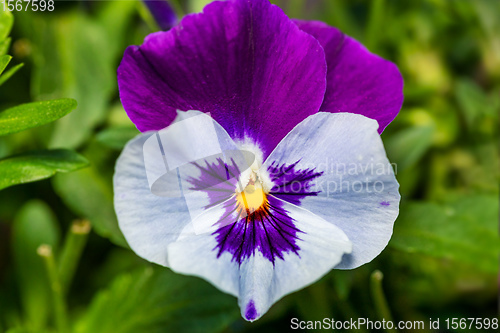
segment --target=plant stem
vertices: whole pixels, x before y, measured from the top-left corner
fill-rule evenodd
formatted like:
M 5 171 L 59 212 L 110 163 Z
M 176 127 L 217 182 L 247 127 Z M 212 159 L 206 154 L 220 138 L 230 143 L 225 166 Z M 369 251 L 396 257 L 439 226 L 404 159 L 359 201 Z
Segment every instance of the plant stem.
M 178 19 L 179 22 L 186 14 L 183 9 L 179 1 L 175 0 L 173 1 L 169 1 L 170 4 L 172 8 L 173 8 L 177 15 Z
M 392 321 L 392 316 L 386 299 L 382 287 L 383 274 L 380 270 L 376 270 L 371 274 L 370 281 L 370 288 L 372 297 L 377 314 L 380 320 Z M 397 332 L 397 330 L 387 328 L 386 332 Z
M 138 1 L 137 6 L 139 15 L 144 21 L 150 30 L 154 32 L 158 31 L 162 31 L 158 25 L 155 20 L 153 16 L 149 11 L 149 10 L 144 3 Z
M 67 309 L 62 288 L 57 272 L 57 269 L 51 245 L 43 244 L 38 247 L 37 252 L 39 256 L 43 259 L 49 280 L 50 286 L 52 293 L 53 299 L 53 303 L 55 319 L 58 330 L 59 333 L 65 333 L 69 331 L 68 328 Z
M 64 246 L 61 253 L 58 268 L 58 274 L 64 294 L 68 289 L 75 274 L 76 269 L 91 228 L 89 220 L 78 220 L 73 222 L 66 237 Z
M 376 51 L 377 49 L 378 39 L 381 33 L 382 33 L 381 28 L 384 23 L 384 9 L 387 10 L 385 7 L 385 0 L 372 0 L 371 3 L 369 17 L 367 26 L 366 31 L 365 40 L 365 44 L 368 49 L 372 51 Z

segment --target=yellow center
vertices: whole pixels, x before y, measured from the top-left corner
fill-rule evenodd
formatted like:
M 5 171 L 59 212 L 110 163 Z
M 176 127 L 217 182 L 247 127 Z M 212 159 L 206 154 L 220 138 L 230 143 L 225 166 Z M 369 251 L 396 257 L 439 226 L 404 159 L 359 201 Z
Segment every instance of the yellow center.
M 249 184 L 243 191 L 237 194 L 236 199 L 239 207 L 244 207 L 248 214 L 252 213 L 259 209 L 265 202 L 266 198 L 266 195 L 263 190 L 261 186 L 256 186 L 253 184 Z

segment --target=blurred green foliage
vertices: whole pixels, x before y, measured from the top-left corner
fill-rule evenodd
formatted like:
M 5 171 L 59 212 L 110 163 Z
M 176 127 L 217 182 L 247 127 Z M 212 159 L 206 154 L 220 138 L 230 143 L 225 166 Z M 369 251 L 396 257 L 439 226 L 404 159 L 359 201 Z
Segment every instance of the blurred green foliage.
M 44 179 L 52 176 L 58 172 L 67 172 L 79 169 L 87 165 L 87 160 L 72 150 L 39 150 L 8 157 L 0 158 L 0 190 L 15 185 Z M 52 122 L 66 115 L 76 108 L 77 102 L 72 99 L 60 99 L 22 104 L 17 106 L 3 109 L 0 114 L 0 137 L 16 133 Z M 7 72 L 3 73 L 13 58 L 6 54 L 11 40 L 7 36 L 12 28 L 13 20 L 12 13 L 3 10 L 0 16 L 0 42 L 2 46 L 0 57 L 0 86 L 14 75 L 23 65 L 23 62 L 10 68 Z
M 70 288 L 65 296 L 70 325 L 75 332 L 240 332 L 288 330 L 292 316 L 304 320 L 367 318 L 378 319 L 380 314 L 374 306 L 381 301 L 371 298 L 379 292 L 370 288 L 370 277 L 376 269 L 384 273 L 382 288 L 394 320 L 423 320 L 454 317 L 497 317 L 499 236 L 498 231 L 499 202 L 500 20 L 500 2 L 484 0 L 472 1 L 423 0 L 411 1 L 381 0 L 366 1 L 310 0 L 276 0 L 289 16 L 327 22 L 361 41 L 372 51 L 398 64 L 405 80 L 405 101 L 400 114 L 382 135 L 390 160 L 395 163 L 402 194 L 401 212 L 388 248 L 372 262 L 353 271 L 333 271 L 318 282 L 281 300 L 259 321 L 250 325 L 240 318 L 236 299 L 222 293 L 201 279 L 176 275 L 168 270 L 148 264 L 130 251 L 118 228 L 112 201 L 112 176 L 116 159 L 125 142 L 138 133 L 119 103 L 115 72 L 126 46 L 140 43 L 155 25 L 139 1 L 57 1 L 53 13 L 17 12 L 11 37 L 12 17 L 0 11 L 0 71 L 6 70 L 0 78 L 0 110 L 47 99 L 74 98 L 78 103 L 76 110 L 54 123 L 48 123 L 72 111 L 61 108 L 58 115 L 38 121 L 33 116 L 24 127 L 13 130 L 0 128 L 0 147 L 0 187 L 4 187 L 9 165 L 20 163 L 35 171 L 20 174 L 18 183 L 49 177 L 59 171 L 71 171 L 91 163 L 89 167 L 70 173 L 59 174 L 53 179 L 6 188 L 0 192 L 0 332 L 54 332 L 57 326 L 51 290 L 42 261 L 35 252 L 40 244 L 50 244 L 58 261 L 61 233 L 69 233 L 73 219 L 88 218 L 93 227 Z M 171 1 L 179 14 L 200 10 L 207 1 L 203 0 Z M 0 120 L 10 117 L 8 113 L 0 113 Z

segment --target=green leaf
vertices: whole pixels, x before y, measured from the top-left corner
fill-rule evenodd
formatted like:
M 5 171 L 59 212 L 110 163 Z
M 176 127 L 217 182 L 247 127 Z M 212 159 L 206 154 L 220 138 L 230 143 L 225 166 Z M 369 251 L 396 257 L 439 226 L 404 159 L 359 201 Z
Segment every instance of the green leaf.
M 110 1 L 103 3 L 102 9 L 98 14 L 97 20 L 102 27 L 101 28 L 102 32 L 106 35 L 106 39 L 108 51 L 111 55 L 121 54 L 127 45 L 126 38 L 128 34 L 127 30 L 131 21 L 132 21 L 137 12 L 137 3 L 133 1 L 126 2 Z
M 53 331 L 43 330 L 34 329 L 24 328 L 12 328 L 14 329 L 10 329 L 5 333 L 53 333 Z
M 22 63 L 11 68 L 6 72 L 2 75 L 0 77 L 0 86 L 4 83 L 21 68 L 25 65 Z
M 342 300 L 346 300 L 352 288 L 353 280 L 353 272 L 349 270 L 335 270 L 332 276 L 334 281 L 333 286 L 338 296 Z
M 21 300 L 27 324 L 35 330 L 42 329 L 47 322 L 50 311 L 51 294 L 48 280 L 43 262 L 37 254 L 37 249 L 41 244 L 46 244 L 57 247 L 60 237 L 57 221 L 52 211 L 44 202 L 37 200 L 33 200 L 28 202 L 21 208 L 14 221 L 12 229 L 12 254 L 16 273 L 17 281 L 21 295 Z
M 498 114 L 498 105 L 494 99 L 496 96 L 491 98 L 473 81 L 469 79 L 459 79 L 455 88 L 455 96 L 464 116 L 468 127 L 473 128 L 479 118 L 486 116 Z M 495 90 L 495 96 L 497 94 Z
M 11 40 L 11 38 L 9 37 L 2 41 L 0 41 L 0 56 L 2 56 L 6 54 L 7 53 L 10 46 Z
M 75 100 L 71 99 L 61 99 L 57 100 L 30 103 L 20 105 L 0 112 L 0 135 L 5 135 L 22 131 L 31 128 L 46 124 L 58 119 L 66 115 L 74 109 L 75 109 L 77 104 Z
M 37 28 L 34 43 L 39 51 L 34 54 L 34 67 L 31 91 L 35 99 L 42 99 L 60 97 L 71 97 L 79 101 L 77 110 L 56 123 L 50 142 L 50 147 L 74 148 L 79 146 L 90 137 L 94 128 L 106 118 L 106 113 L 109 109 L 109 102 L 116 90 L 116 65 L 128 43 L 124 40 L 129 35 L 130 21 L 134 18 L 136 2 L 119 2 L 112 1 L 104 3 L 96 17 L 91 17 L 78 12 L 71 12 L 50 18 L 34 18 L 33 26 Z
M 33 17 L 33 26 L 37 26 L 34 30 L 33 42 L 37 49 L 33 54 L 33 66 L 31 82 L 31 94 L 35 100 L 42 100 L 59 98 L 68 96 L 64 91 L 63 77 L 60 58 L 62 53 L 59 49 L 56 38 L 56 25 L 53 21 L 37 17 Z
M 72 97 L 79 101 L 79 108 L 69 116 L 56 123 L 50 145 L 52 147 L 58 147 L 73 148 L 77 147 L 90 136 L 93 127 L 103 120 L 108 106 L 108 101 L 114 88 L 116 78 L 112 60 L 107 50 L 107 42 L 98 24 L 82 16 L 75 16 L 61 19 L 57 25 L 57 37 L 60 53 L 64 87 L 63 92 L 64 96 Z
M 466 263 L 483 271 L 494 273 L 498 273 L 498 256 L 500 252 L 500 240 L 498 234 L 498 220 L 499 206 L 498 197 L 491 195 L 472 195 L 470 196 L 458 196 L 446 204 L 439 204 L 427 202 L 412 202 L 402 206 L 400 216 L 396 222 L 390 246 L 406 252 L 423 254 L 435 257 L 444 258 L 460 262 Z
M 0 57 L 0 74 L 4 71 L 7 66 L 12 58 L 10 55 L 3 55 L 1 56 Z
M 91 162 L 91 166 L 84 170 L 69 174 L 63 174 L 56 176 L 53 180 L 53 185 L 56 192 L 63 200 L 67 206 L 77 214 L 88 219 L 91 223 L 94 231 L 103 237 L 108 238 L 116 244 L 128 248 L 126 241 L 119 228 L 113 205 L 113 187 L 112 180 L 117 154 L 108 148 L 92 140 L 83 153 Z
M 56 191 L 66 204 L 77 214 L 88 219 L 97 233 L 103 237 L 109 238 L 115 243 L 124 247 L 128 247 L 127 243 L 118 226 L 118 222 L 113 207 L 113 194 L 111 184 L 106 183 L 94 165 L 89 168 L 70 174 L 61 174 L 56 176 L 53 181 L 53 185 Z
M 11 30 L 13 23 L 13 18 L 12 14 L 8 11 L 4 11 L 4 9 L 0 10 L 0 41 L 2 41 L 7 38 Z
M 35 68 L 33 72 L 32 91 L 35 98 L 70 97 L 76 99 L 79 103 L 77 110 L 61 120 L 56 122 L 49 146 L 53 148 L 75 148 L 81 145 L 92 133 L 94 127 L 101 122 L 105 117 L 109 102 L 116 88 L 116 78 L 115 69 L 117 60 L 108 48 L 108 41 L 101 25 L 87 16 L 71 13 L 67 15 L 55 16 L 50 19 L 39 19 L 37 26 L 41 27 L 34 41 L 40 51 L 35 60 Z
M 365 43 L 366 47 L 373 52 L 377 50 L 378 44 L 382 36 L 385 36 L 382 32 L 383 27 L 387 26 L 387 14 L 388 12 L 387 7 L 388 7 L 384 0 L 372 0 L 370 3 L 370 8 L 369 17 L 366 30 Z
M 150 31 L 159 31 L 161 30 L 153 16 L 147 7 L 144 3 L 138 3 L 137 8 L 139 14 L 142 19 L 146 24 Z M 192 2 L 191 0 L 190 3 Z
M 201 12 L 206 5 L 212 1 L 209 0 L 193 0 L 189 2 L 189 11 L 192 12 Z
M 391 161 L 397 164 L 398 171 L 403 170 L 413 165 L 425 154 L 432 144 L 434 129 L 432 126 L 417 126 L 404 129 L 393 135 L 385 141 L 387 153 Z
M 0 189 L 15 185 L 39 180 L 51 177 L 58 172 L 68 172 L 80 169 L 88 165 L 88 161 L 82 156 L 73 151 L 59 149 L 61 150 L 45 150 L 21 154 L 0 160 L 0 173 L 2 176 L 0 179 Z
M 112 127 L 102 131 L 98 133 L 96 137 L 97 141 L 111 148 L 119 150 L 123 149 L 126 143 L 132 139 L 140 133 L 135 127 L 127 126 L 122 126 L 118 127 Z
M 178 275 L 165 268 L 153 268 L 149 267 L 131 274 L 120 275 L 112 284 L 109 289 L 99 293 L 93 301 L 87 312 L 77 324 L 75 332 L 80 333 L 99 333 L 103 332 L 126 333 L 147 332 L 151 333 L 170 332 L 220 332 L 239 317 L 239 310 L 235 298 L 223 293 L 199 278 Z

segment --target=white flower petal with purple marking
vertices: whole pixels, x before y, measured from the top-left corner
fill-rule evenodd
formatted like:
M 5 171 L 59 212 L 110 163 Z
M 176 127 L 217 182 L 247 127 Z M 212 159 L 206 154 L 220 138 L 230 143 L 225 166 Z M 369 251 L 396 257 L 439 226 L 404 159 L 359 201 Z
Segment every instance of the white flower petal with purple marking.
M 150 261 L 168 267 L 167 248 L 169 243 L 176 240 L 185 225 L 191 221 L 187 205 L 182 197 L 161 197 L 152 193 L 148 181 L 143 154 L 144 143 L 156 133 L 144 133 L 129 142 L 121 153 L 116 165 L 114 179 L 114 204 L 120 227 L 130 247 L 140 256 Z M 156 166 L 163 166 L 163 161 L 160 154 L 157 161 Z
M 168 249 L 170 266 L 176 272 L 201 276 L 223 290 L 238 297 L 242 316 L 248 320 L 256 320 L 266 312 L 270 306 L 285 295 L 311 284 L 320 278 L 341 261 L 343 255 L 351 251 L 351 243 L 343 231 L 332 224 L 306 210 L 276 198 L 268 196 L 266 212 L 251 214 L 244 218 L 239 218 L 236 212 L 229 215 L 233 222 L 211 233 L 197 234 L 194 230 L 193 225 L 200 222 L 195 220 L 184 229 L 177 241 L 170 244 Z M 222 204 L 211 209 L 197 218 L 210 225 L 216 225 L 232 211 L 232 206 Z
M 363 116 L 347 113 L 332 114 L 321 112 L 308 118 L 292 130 L 269 156 L 262 168 L 288 184 L 277 183 L 270 193 L 280 198 L 294 203 L 320 216 L 342 229 L 353 243 L 353 252 L 346 256 L 337 268 L 349 269 L 357 267 L 372 260 L 385 248 L 392 234 L 393 225 L 399 211 L 400 196 L 398 190 L 399 186 L 377 130 L 378 126 L 377 122 Z
M 189 159 L 198 156 L 188 149 L 185 154 L 169 148 L 198 144 L 197 152 L 210 154 L 218 151 L 235 152 L 236 146 L 225 130 L 207 115 L 196 111 L 179 112 L 173 126 L 163 131 L 140 134 L 126 145 L 117 162 L 114 179 L 114 204 L 120 227 L 131 248 L 143 258 L 161 265 L 168 266 L 166 249 L 169 243 L 177 239 L 181 231 L 197 213 L 203 210 L 215 196 L 209 198 L 205 191 L 191 190 L 191 186 L 181 186 L 192 176 L 202 177 L 214 194 L 220 194 L 219 190 L 224 183 L 218 180 L 214 182 L 203 173 L 195 173 L 196 168 Z M 205 160 L 217 160 L 219 155 L 205 157 Z M 219 167 L 218 172 L 222 172 L 226 177 L 226 168 Z M 247 167 L 246 160 L 238 164 L 242 168 Z M 181 160 L 191 162 L 179 166 Z M 182 126 L 183 122 L 197 127 Z M 173 166 L 171 171 L 168 163 L 169 159 Z M 234 194 L 235 185 L 229 193 Z M 167 159 L 165 154 L 170 155 Z

